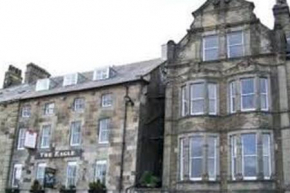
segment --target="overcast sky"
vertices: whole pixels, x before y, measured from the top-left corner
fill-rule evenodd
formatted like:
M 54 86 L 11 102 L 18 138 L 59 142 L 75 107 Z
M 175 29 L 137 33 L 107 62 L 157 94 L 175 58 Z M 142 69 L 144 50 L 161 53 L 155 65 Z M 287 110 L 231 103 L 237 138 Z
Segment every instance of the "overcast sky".
M 161 53 L 161 45 L 172 39 L 178 42 L 185 34 L 193 20 L 191 13 L 204 3 L 206 0 L 0 0 L 0 89 L 2 86 L 4 74 L 10 63 L 25 71 L 26 64 L 32 62 L 44 68 L 54 76 L 77 72 L 92 70 L 98 67 L 108 65 L 116 65 L 151 59 L 160 57 Z M 272 10 L 275 0 L 253 0 L 256 5 L 255 12 L 262 22 L 270 28 L 273 28 L 273 17 Z

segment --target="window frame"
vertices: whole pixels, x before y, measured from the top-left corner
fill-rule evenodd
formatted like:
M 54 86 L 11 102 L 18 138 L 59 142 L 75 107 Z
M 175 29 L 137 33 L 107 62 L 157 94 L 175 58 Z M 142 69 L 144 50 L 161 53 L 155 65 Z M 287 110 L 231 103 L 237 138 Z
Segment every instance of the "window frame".
M 184 152 L 185 138 L 179 138 L 179 178 L 182 182 L 184 179 L 184 160 L 185 160 L 184 156 Z
M 262 133 L 262 137 L 262 139 L 266 134 L 267 135 L 269 140 L 268 139 L 268 143 L 267 146 L 268 144 L 269 155 L 265 155 L 264 152 L 264 143 L 263 138 L 262 140 L 262 150 L 263 166 L 263 170 L 264 178 L 265 180 L 269 180 L 271 179 L 272 171 L 272 153 L 271 148 L 272 150 L 271 145 L 273 144 L 272 140 L 272 136 L 271 133 Z M 264 161 L 264 157 L 268 157 L 269 167 L 269 176 L 267 176 L 265 175 L 264 164 L 265 164 Z
M 81 145 L 82 137 L 82 122 L 80 121 L 73 121 L 72 123 L 71 121 L 70 128 L 70 146 L 72 147 L 76 147 Z M 77 143 L 73 143 L 74 139 L 74 138 L 76 135 L 77 133 L 79 136 L 79 142 Z M 75 126 L 79 126 L 79 132 L 74 133 L 75 131 L 74 129 L 78 128 Z
M 219 36 L 216 34 L 212 35 L 208 35 L 203 37 L 203 61 L 214 61 L 219 59 Z M 216 37 L 217 39 L 217 47 L 211 47 L 207 48 L 205 47 L 206 45 L 206 39 L 211 37 Z M 217 50 L 217 58 L 215 59 L 206 59 L 206 51 L 211 51 L 213 50 Z
M 47 163 L 38 163 L 37 166 L 36 173 L 36 177 L 35 177 L 37 181 L 38 179 L 39 183 L 43 185 L 44 184 L 45 176 L 45 170 L 47 166 Z M 40 176 L 39 171 L 40 172 L 41 171 L 40 168 L 44 168 L 43 169 L 42 173 L 43 171 L 43 176 L 41 176 L 43 178 L 39 178 Z
M 55 111 L 55 103 L 53 102 L 47 102 L 49 103 L 45 103 L 44 106 L 44 114 L 45 116 L 49 116 L 54 115 Z M 50 107 L 51 104 L 52 107 Z
M 49 90 L 50 88 L 50 84 L 51 80 L 48 78 L 44 78 L 46 79 L 41 79 L 37 80 L 35 89 L 37 90 L 35 91 L 42 91 Z
M 241 110 L 242 112 L 255 111 L 257 108 L 256 94 L 257 90 L 256 79 L 255 77 L 250 77 L 246 78 L 241 78 L 240 81 L 240 100 Z M 243 94 L 243 81 L 245 80 L 249 80 L 252 79 L 253 81 L 253 91 L 254 89 L 253 93 L 251 93 Z M 254 98 L 254 104 L 252 108 L 244 108 L 243 105 L 243 97 L 247 97 L 248 96 L 253 96 Z
M 81 97 L 77 98 L 75 98 L 73 104 L 73 111 L 76 112 L 83 112 L 85 109 L 85 99 Z
M 206 102 L 208 105 L 208 114 L 211 115 L 217 115 L 217 111 L 218 105 L 217 107 L 218 103 L 217 105 L 218 95 L 217 97 L 218 93 L 217 94 L 218 90 L 218 85 L 215 83 L 208 82 L 206 85 L 207 85 L 207 89 L 208 95 L 206 99 L 207 100 Z M 210 85 L 215 86 L 213 87 L 214 89 L 214 98 L 211 98 L 209 92 L 210 94 Z M 215 112 L 211 112 L 210 109 L 210 107 L 211 103 L 210 105 L 211 100 L 214 100 L 214 106 Z
M 25 140 L 26 136 L 27 128 L 20 128 L 18 132 L 18 137 L 17 146 L 17 150 L 24 150 L 25 148 Z M 20 135 L 22 134 L 22 131 L 24 136 Z M 23 141 L 23 143 L 20 142 Z
M 104 67 L 106 68 L 97 69 L 94 71 L 94 75 L 93 79 L 96 80 L 105 80 L 110 78 L 110 67 Z
M 205 90 L 206 82 L 202 81 L 204 82 L 194 82 L 189 85 L 190 89 L 190 109 L 191 115 L 204 115 L 206 110 L 206 101 Z M 193 96 L 194 89 L 193 88 L 194 85 L 199 85 L 197 84 L 202 85 L 203 95 L 203 97 L 199 97 L 195 98 Z M 197 102 L 198 101 L 203 101 L 203 109 L 201 113 L 201 111 L 197 112 L 194 112 L 193 109 L 194 109 L 193 106 L 193 102 Z
M 181 87 L 181 116 L 183 117 L 188 115 L 190 107 L 189 106 L 188 93 L 188 89 L 187 85 L 185 85 Z
M 218 161 L 217 158 L 217 153 L 218 141 L 218 137 L 214 135 L 210 135 L 210 134 L 205 136 L 206 138 L 206 144 L 208 148 L 207 149 L 206 157 L 207 161 L 207 168 L 209 179 L 209 181 L 216 181 L 217 175 L 217 167 L 218 169 L 217 164 L 218 164 L 217 161 Z M 214 140 L 214 147 L 213 145 L 214 153 L 214 157 L 209 157 L 209 138 L 213 138 Z M 209 165 L 208 161 L 209 159 L 213 159 L 214 161 L 214 177 L 210 177 L 209 172 Z
M 46 149 L 50 148 L 51 136 L 52 129 L 52 125 L 48 125 L 50 124 L 46 125 L 43 125 L 42 128 L 40 143 L 40 149 Z M 48 129 L 49 131 L 49 133 L 45 136 L 44 135 L 44 129 Z M 47 139 L 48 143 L 46 146 L 44 143 L 44 137 L 48 138 Z
M 14 188 L 18 188 L 20 186 L 20 182 L 22 174 L 22 170 L 23 168 L 22 164 L 14 164 L 13 166 L 12 177 L 11 182 L 11 186 Z M 16 178 L 16 173 L 19 168 L 20 170 L 20 179 L 16 179 L 19 180 L 19 184 L 15 184 Z
M 22 108 L 21 113 L 21 117 L 24 118 L 29 118 L 31 115 L 31 106 L 29 105 L 24 105 Z
M 72 185 L 75 186 L 77 185 L 78 168 L 78 165 L 76 161 L 69 161 L 67 164 L 66 179 L 66 187 L 68 187 Z M 70 166 L 71 167 L 74 166 L 75 168 L 75 176 L 72 176 L 69 171 Z M 69 184 L 71 179 L 73 179 L 74 183 L 75 184 Z
M 74 85 L 76 85 L 78 82 L 79 75 L 78 73 L 74 73 L 72 74 L 68 74 L 63 77 L 63 87 Z
M 101 97 L 101 107 L 104 108 L 112 107 L 113 105 L 113 94 L 111 93 L 106 93 L 107 94 L 103 94 Z M 109 99 L 107 98 L 105 97 L 109 97 Z M 110 103 L 107 102 L 109 101 Z
M 102 118 L 104 119 L 100 119 L 99 122 L 99 126 L 98 139 L 98 143 L 101 144 L 109 144 L 109 133 L 110 129 L 111 119 L 109 118 Z M 108 139 L 105 141 L 100 138 L 102 138 L 102 134 L 101 133 L 103 132 L 107 132 L 107 137 Z M 106 121 L 106 128 L 103 128 L 102 121 Z
M 258 78 L 259 84 L 259 95 L 260 107 L 261 111 L 269 111 L 269 78 L 265 77 L 260 77 Z M 261 81 L 264 80 L 266 81 L 265 87 L 266 91 L 265 93 L 262 93 L 261 88 Z M 262 108 L 262 95 L 264 95 L 265 96 L 266 108 Z
M 236 113 L 237 111 L 237 81 L 233 80 L 235 81 L 231 81 L 229 84 L 230 102 L 230 113 Z
M 96 183 L 98 179 L 99 180 L 103 183 L 105 184 L 106 182 L 107 170 L 108 164 L 107 160 L 97 160 L 96 162 L 95 171 L 94 180 Z M 98 171 L 99 167 L 97 166 L 101 166 L 105 167 L 101 169 L 105 169 L 105 174 L 102 175 L 104 175 L 102 180 L 100 177 L 102 176 L 98 176 L 98 175 L 100 171 Z
M 244 31 L 242 30 L 239 30 L 237 31 L 228 32 L 227 35 L 227 54 L 228 58 L 235 58 L 244 57 L 245 55 L 245 42 Z M 230 42 L 230 36 L 231 34 L 235 34 L 236 33 L 241 33 L 242 41 L 241 39 L 241 44 L 237 44 L 231 45 Z M 231 54 L 229 53 L 231 53 L 230 49 L 231 47 L 235 47 L 237 46 L 242 46 L 242 52 L 243 52 L 241 56 L 231 56 Z
M 194 159 L 199 160 L 197 159 L 201 160 L 201 165 L 202 163 L 201 167 L 203 168 L 204 156 L 204 147 L 205 143 L 204 140 L 205 136 L 200 134 L 195 134 L 197 135 L 193 135 L 189 137 L 189 151 L 190 149 L 189 156 L 190 154 L 189 161 L 189 177 L 191 181 L 201 181 L 202 179 L 202 174 L 203 176 L 202 172 L 204 171 L 201 171 L 201 176 L 199 177 L 192 177 L 192 160 Z M 201 150 L 202 153 L 201 157 L 195 156 L 197 157 L 193 157 L 192 152 L 192 139 L 196 137 L 200 137 L 202 141 Z

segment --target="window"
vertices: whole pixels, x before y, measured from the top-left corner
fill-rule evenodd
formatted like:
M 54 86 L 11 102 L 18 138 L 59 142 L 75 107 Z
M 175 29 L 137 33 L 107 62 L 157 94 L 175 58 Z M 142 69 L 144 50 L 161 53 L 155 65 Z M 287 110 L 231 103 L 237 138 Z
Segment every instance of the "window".
M 269 109 L 268 100 L 268 79 L 266 78 L 261 78 L 259 79 L 260 85 L 260 102 L 261 110 L 263 110 L 267 111 Z
M 255 83 L 254 78 L 250 78 L 248 79 L 242 79 L 241 82 L 241 109 L 245 111 L 250 110 L 255 110 Z
M 243 134 L 242 137 L 242 162 L 243 168 L 242 172 L 243 172 L 244 179 L 256 179 L 257 177 L 257 141 L 256 134 Z
M 22 173 L 22 164 L 15 164 L 13 167 L 12 182 L 12 187 L 16 188 L 19 187 Z
M 37 80 L 36 87 L 36 91 L 40 91 L 49 90 L 50 84 L 50 79 L 39 79 L 41 80 Z
M 236 134 L 230 136 L 231 151 L 231 173 L 233 180 L 236 180 L 238 174 L 242 174 L 242 179 L 247 180 L 256 180 L 259 173 L 263 173 L 265 181 L 266 180 L 270 179 L 273 169 L 272 159 L 272 155 L 271 145 L 272 147 L 271 138 L 272 134 L 260 132 L 246 133 Z M 242 165 L 237 164 L 239 161 Z M 240 154 L 237 152 L 241 152 Z M 259 170 L 262 169 L 262 171 Z
M 78 98 L 74 100 L 73 109 L 75 112 L 82 112 L 84 110 L 85 106 L 85 99 L 83 98 Z
M 46 125 L 42 127 L 41 143 L 40 149 L 41 148 L 49 148 L 50 146 L 51 130 L 51 125 Z
M 108 66 L 107 68 L 99 69 L 95 70 L 94 73 L 94 80 L 102 80 L 110 78 L 110 69 Z
M 112 94 L 105 94 L 103 95 L 102 96 L 102 100 L 101 98 L 102 104 L 101 103 L 102 107 L 111 107 L 113 103 Z
M 99 181 L 98 180 L 104 184 L 105 184 L 106 180 L 107 163 L 107 161 L 105 160 L 100 160 L 102 161 L 98 161 L 96 162 L 95 175 L 95 181 Z
M 24 148 L 25 139 L 26 131 L 28 129 L 22 128 L 20 129 L 19 129 L 18 144 L 18 148 L 16 149 L 20 150 L 23 150 Z
M 110 119 L 102 119 L 101 121 L 100 119 L 99 126 L 99 143 L 104 144 L 108 143 L 109 141 L 109 131 Z
M 233 32 L 229 33 L 227 37 L 228 39 L 228 57 L 231 58 L 240 57 L 244 56 L 244 39 L 242 30 L 237 32 Z
M 184 164 L 183 166 L 184 160 L 184 141 L 185 141 L 184 139 L 180 139 L 180 144 L 179 148 L 180 154 L 179 152 L 180 159 L 179 157 L 180 161 L 179 167 L 180 171 L 180 180 L 183 180 L 184 172 Z
M 215 180 L 217 175 L 216 176 L 217 166 L 217 159 L 216 161 L 217 155 L 217 138 L 213 136 L 209 136 L 207 140 L 208 150 L 208 156 L 207 160 L 208 164 L 208 170 L 209 180 Z
M 71 127 L 71 134 L 70 138 L 71 136 L 70 142 L 71 146 L 79 146 L 81 142 L 81 122 L 79 121 L 75 122 L 72 122 Z
M 40 183 L 40 184 L 44 184 L 45 173 L 45 169 L 47 165 L 45 164 L 47 163 L 40 163 L 37 165 L 37 169 L 36 178 Z
M 28 106 L 24 106 L 22 109 L 21 116 L 26 118 L 31 116 L 31 107 L 27 105 Z
M 77 84 L 78 80 L 78 73 L 74 73 L 74 74 L 65 75 L 64 78 L 63 82 L 63 86 L 68 86 Z
M 182 107 L 182 113 L 181 111 L 182 116 L 186 116 L 188 113 L 188 102 L 187 91 L 187 87 L 185 86 L 184 85 L 181 89 L 181 95 L 182 103 L 181 101 L 182 105 L 181 103 Z
M 205 101 L 204 96 L 205 98 L 204 91 L 204 83 L 196 83 L 191 85 L 191 114 L 194 115 L 204 114 L 204 105 Z
M 200 136 L 195 136 L 190 139 L 190 147 L 191 151 L 190 162 L 190 178 L 193 180 L 202 180 L 202 170 L 203 152 L 203 146 L 204 148 L 203 138 Z
M 44 110 L 44 115 L 50 115 L 54 114 L 54 110 L 55 104 L 53 103 L 47 103 L 46 105 L 45 103 Z
M 209 107 L 209 114 L 216 115 L 217 113 L 217 106 L 216 108 L 217 102 L 217 91 L 216 84 L 214 84 L 208 83 L 208 91 Z
M 237 96 L 236 89 L 236 82 L 234 81 L 230 83 L 230 112 L 232 113 L 236 112 L 237 108 L 236 110 L 236 94 Z
M 68 162 L 67 169 L 67 174 L 66 185 L 67 187 L 76 186 L 77 178 L 77 162 Z
M 208 36 L 203 38 L 203 59 L 204 61 L 217 60 L 219 57 L 219 43 L 217 34 L 212 36 Z
M 264 178 L 266 179 L 270 179 L 271 177 L 271 172 L 272 174 L 271 167 L 272 167 L 271 164 L 271 135 L 269 134 L 263 134 L 263 164 Z

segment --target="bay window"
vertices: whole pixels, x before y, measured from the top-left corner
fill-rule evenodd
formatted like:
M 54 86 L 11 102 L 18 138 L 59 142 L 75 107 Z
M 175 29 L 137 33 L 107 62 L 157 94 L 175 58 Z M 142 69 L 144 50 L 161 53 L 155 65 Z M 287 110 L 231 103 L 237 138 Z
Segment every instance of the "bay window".
M 260 87 L 260 102 L 261 110 L 268 110 L 268 79 L 266 78 L 261 78 L 259 79 Z
M 217 60 L 219 57 L 219 44 L 218 37 L 217 35 L 213 35 L 211 36 L 207 36 L 203 38 L 203 59 L 204 61 Z
M 208 82 L 206 81 L 200 81 L 202 82 L 198 82 L 190 83 L 181 87 L 181 92 L 180 96 L 181 102 L 180 104 L 181 108 L 181 116 L 185 116 L 189 114 L 190 112 L 190 115 L 205 115 L 203 114 L 216 115 L 217 113 L 217 84 Z
M 258 180 L 258 174 L 264 173 L 263 174 L 265 180 L 270 179 L 273 171 L 272 166 L 272 145 L 271 140 L 272 134 L 268 133 L 264 133 L 263 131 L 258 131 L 256 132 L 245 133 L 241 133 L 235 134 L 230 136 L 229 141 L 230 139 L 231 155 L 231 171 L 232 179 L 235 180 L 239 177 L 244 180 Z
M 236 112 L 236 94 L 237 96 L 236 89 L 236 82 L 234 81 L 230 83 L 230 112 L 232 113 Z
M 254 110 L 255 108 L 255 83 L 254 78 L 249 78 L 247 79 L 242 79 L 241 82 L 241 109 L 244 110 Z
M 203 152 L 204 142 L 202 136 L 195 136 L 190 139 L 190 154 L 191 152 L 190 161 L 190 178 L 193 180 L 202 180 L 202 170 Z

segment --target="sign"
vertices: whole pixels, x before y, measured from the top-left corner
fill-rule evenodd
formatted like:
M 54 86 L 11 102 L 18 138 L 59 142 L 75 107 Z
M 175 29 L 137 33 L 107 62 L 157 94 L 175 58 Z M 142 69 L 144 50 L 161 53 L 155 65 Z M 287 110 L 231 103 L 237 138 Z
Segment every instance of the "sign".
M 37 153 L 35 158 L 37 159 L 41 159 L 58 158 L 75 157 L 80 157 L 82 153 L 82 150 L 61 150 L 57 151 L 43 152 L 39 152 Z
M 54 187 L 56 183 L 56 169 L 46 167 L 45 170 L 44 183 L 44 187 L 47 188 L 54 188 Z
M 31 149 L 35 149 L 36 148 L 37 134 L 36 132 L 29 130 L 27 132 L 26 130 L 25 136 L 24 147 Z

